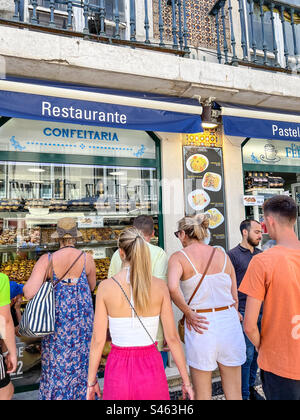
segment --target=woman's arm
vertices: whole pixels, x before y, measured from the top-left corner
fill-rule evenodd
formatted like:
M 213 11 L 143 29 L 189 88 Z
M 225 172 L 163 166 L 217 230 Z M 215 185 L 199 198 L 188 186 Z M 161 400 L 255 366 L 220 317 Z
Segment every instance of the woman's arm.
M 172 299 L 175 304 L 184 314 L 186 318 L 187 323 L 187 327 L 190 331 L 192 327 L 197 333 L 203 334 L 203 330 L 207 330 L 207 326 L 209 323 L 207 322 L 205 317 L 199 315 L 190 308 L 186 303 L 180 288 L 180 280 L 183 274 L 183 270 L 181 265 L 175 253 L 169 260 L 168 271 L 168 285 L 170 294 Z
M 91 291 L 92 291 L 95 289 L 96 285 L 96 266 L 93 258 L 91 254 L 87 253 L 86 255 L 87 271 L 87 275 L 88 281 Z
M 230 272 L 230 275 L 232 282 L 231 292 L 233 299 L 235 302 L 234 306 L 237 311 L 241 322 L 243 321 L 243 317 L 241 313 L 239 311 L 239 307 L 238 290 L 237 286 L 236 273 L 233 265 L 230 259 L 228 258 L 227 266 Z
M 104 299 L 106 286 L 105 281 L 100 284 L 97 293 L 96 306 L 94 324 L 93 334 L 91 344 L 89 364 L 88 380 L 87 399 L 92 400 L 94 399 L 96 393 L 100 398 L 100 390 L 97 379 L 97 374 L 102 356 L 103 349 L 105 345 L 106 341 L 108 324 L 108 315 Z M 94 384 L 94 386 L 90 386 Z
M 184 353 L 175 323 L 172 306 L 169 291 L 162 281 L 163 301 L 161 311 L 161 321 L 163 326 L 164 334 L 166 340 L 172 354 L 173 358 L 181 376 L 184 387 L 192 400 L 194 396 L 191 388 L 189 376 L 186 365 L 186 362 Z
M 27 282 L 26 283 L 23 290 L 24 297 L 28 300 L 32 299 L 38 292 L 43 283 L 45 276 L 49 263 L 48 254 L 45 254 L 39 259 L 35 265 L 31 275 Z M 51 273 L 48 274 L 51 275 Z
M 229 258 L 227 264 L 228 265 L 229 265 L 230 272 L 230 276 L 232 281 L 232 284 L 231 291 L 233 299 L 235 302 L 235 307 L 238 312 L 239 303 L 238 294 L 236 275 L 235 270 Z
M 17 366 L 17 354 L 15 337 L 15 333 L 14 324 L 11 315 L 10 305 L 6 305 L 1 307 L 0 308 L 0 332 L 3 339 L 5 345 L 9 353 L 8 358 L 9 363 L 8 368 L 8 373 L 12 373 L 16 370 Z

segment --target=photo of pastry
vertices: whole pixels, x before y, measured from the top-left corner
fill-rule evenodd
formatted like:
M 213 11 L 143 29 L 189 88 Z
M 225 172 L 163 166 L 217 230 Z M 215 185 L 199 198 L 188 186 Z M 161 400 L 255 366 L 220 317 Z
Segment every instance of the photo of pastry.
M 205 213 L 209 215 L 209 228 L 211 229 L 215 229 L 221 225 L 224 221 L 224 217 L 221 212 L 217 209 L 215 208 L 211 208 L 213 209 L 210 209 Z
M 194 154 L 189 157 L 186 163 L 187 168 L 190 172 L 197 173 L 201 173 L 205 171 L 208 167 L 209 165 L 209 161 L 206 156 L 205 156 L 201 154 Z
M 206 191 L 199 189 L 200 190 L 195 190 L 191 192 L 188 196 L 188 202 L 191 207 L 195 210 L 198 211 L 202 210 L 210 204 L 210 198 Z
M 221 190 L 222 184 L 222 178 L 219 174 L 211 172 L 207 172 L 204 176 L 203 180 L 202 185 L 203 188 L 210 191 L 217 192 Z

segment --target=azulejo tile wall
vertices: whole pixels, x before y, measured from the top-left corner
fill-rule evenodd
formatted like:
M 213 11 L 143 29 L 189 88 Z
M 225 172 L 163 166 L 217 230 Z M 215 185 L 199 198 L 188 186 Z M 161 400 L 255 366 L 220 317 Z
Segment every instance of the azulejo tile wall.
M 188 40 L 189 45 L 197 48 L 201 47 L 211 49 L 216 49 L 217 45 L 217 34 L 216 32 L 215 19 L 208 14 L 217 0 L 186 0 L 187 22 L 187 26 L 189 35 Z M 167 0 L 162 0 L 163 8 L 163 14 L 165 41 L 167 43 L 172 43 L 172 7 L 167 4 Z M 155 38 L 159 39 L 159 0 L 153 0 L 154 28 L 154 34 Z M 178 9 L 176 5 L 177 17 L 177 25 L 178 23 Z

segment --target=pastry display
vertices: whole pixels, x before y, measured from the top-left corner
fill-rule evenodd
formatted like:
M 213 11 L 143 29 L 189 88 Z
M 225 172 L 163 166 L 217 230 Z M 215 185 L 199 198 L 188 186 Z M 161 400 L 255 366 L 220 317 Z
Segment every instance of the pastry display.
M 21 200 L 15 199 L 3 199 L 1 200 L 0 201 L 0 211 L 17 211 L 21 206 L 22 208 L 22 204 Z
M 0 245 L 11 245 L 15 243 L 17 238 L 17 232 L 16 228 L 13 228 L 9 229 L 4 229 L 2 234 L 0 236 Z
M 15 281 L 19 283 L 25 284 L 26 282 L 29 278 L 31 274 L 35 264 L 35 260 L 24 259 L 20 257 L 18 257 L 13 261 L 10 260 L 5 263 L 3 263 L 0 267 L 0 272 L 1 272 L 7 275 L 11 281 Z
M 25 258 L 18 257 L 13 261 L 10 260 L 0 265 L 0 272 L 7 275 L 11 281 L 15 281 L 24 285 L 30 277 L 34 267 L 36 261 Z M 108 277 L 108 272 L 110 264 L 110 259 L 108 258 L 101 259 L 95 260 L 96 268 L 96 279 L 98 283 Z
M 55 243 L 55 240 L 51 238 L 51 235 L 56 231 L 55 227 L 48 227 L 44 228 L 44 226 L 41 230 L 41 244 L 45 245 Z
M 66 211 L 68 207 L 68 202 L 65 200 L 59 200 L 51 199 L 49 203 L 49 207 L 50 211 Z
M 127 226 L 122 229 L 113 229 L 113 231 L 114 239 L 118 239 L 122 232 L 126 229 L 128 229 L 132 227 L 133 226 Z
M 113 234 L 113 232 L 111 228 L 86 228 L 84 229 L 79 229 L 82 235 L 81 241 L 87 243 L 92 242 L 96 242 L 107 241 L 113 239 L 114 239 Z
M 39 227 L 34 227 L 36 228 L 26 229 L 22 229 L 22 231 L 21 235 L 18 235 L 18 240 L 20 244 L 21 247 L 34 246 L 38 245 L 40 244 L 41 236 L 41 228 Z
M 49 207 L 49 202 L 45 200 L 39 199 L 31 199 L 33 200 L 29 200 L 25 201 L 25 204 L 24 209 L 37 208 L 45 208 Z
M 101 259 L 95 260 L 96 268 L 96 276 L 97 282 L 100 281 L 107 279 L 108 275 L 108 272 L 110 264 L 110 259 L 108 258 L 105 258 Z

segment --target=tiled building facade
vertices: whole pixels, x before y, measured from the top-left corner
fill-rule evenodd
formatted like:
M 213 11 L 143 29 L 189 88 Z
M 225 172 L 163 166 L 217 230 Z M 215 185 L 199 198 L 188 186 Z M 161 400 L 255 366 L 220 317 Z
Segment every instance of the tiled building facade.
M 186 3 L 187 18 L 188 40 L 188 44 L 196 48 L 216 49 L 217 41 L 215 23 L 214 19 L 209 13 L 216 1 L 214 0 L 191 0 Z M 167 34 L 166 41 L 172 41 L 172 6 L 166 1 L 162 2 L 164 26 Z M 155 38 L 159 38 L 159 34 L 158 30 L 159 26 L 159 0 L 153 0 L 153 15 L 155 32 L 154 33 Z M 178 10 L 176 5 L 177 20 L 178 22 Z

